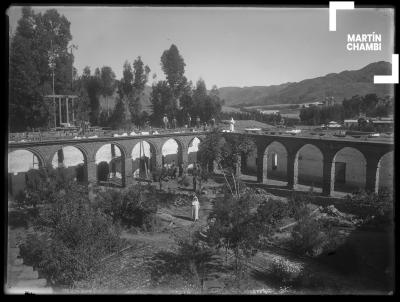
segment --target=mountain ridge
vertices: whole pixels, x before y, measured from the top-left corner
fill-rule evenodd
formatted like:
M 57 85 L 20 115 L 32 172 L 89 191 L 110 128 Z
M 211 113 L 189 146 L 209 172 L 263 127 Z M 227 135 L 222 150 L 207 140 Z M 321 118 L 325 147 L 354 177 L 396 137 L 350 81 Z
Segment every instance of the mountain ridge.
M 345 98 L 349 98 L 356 94 L 363 95 L 370 93 L 375 93 L 381 97 L 388 95 L 394 95 L 394 90 L 393 85 L 387 84 L 373 84 L 373 75 L 391 75 L 391 63 L 384 61 L 379 61 L 371 63 L 358 70 L 347 70 L 337 73 L 329 73 L 323 76 L 307 79 L 297 82 L 289 82 L 277 85 L 240 87 L 223 87 L 219 88 L 220 97 L 225 100 L 225 106 L 239 106 L 262 105 L 285 104 L 296 104 L 308 102 L 321 101 L 324 96 L 332 96 L 337 100 L 341 101 Z

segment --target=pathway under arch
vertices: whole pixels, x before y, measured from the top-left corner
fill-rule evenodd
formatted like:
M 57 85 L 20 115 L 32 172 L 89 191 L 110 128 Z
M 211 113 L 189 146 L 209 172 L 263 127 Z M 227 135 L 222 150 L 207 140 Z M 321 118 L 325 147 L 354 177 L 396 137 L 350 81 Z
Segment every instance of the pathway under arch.
M 134 178 L 150 178 L 150 173 L 155 170 L 156 162 L 156 150 L 154 145 L 144 140 L 142 140 L 135 144 L 132 150 L 131 154 L 132 160 L 132 171 Z
M 323 154 L 319 148 L 314 145 L 310 144 L 306 144 L 299 149 L 296 154 L 294 162 L 294 187 L 300 189 L 303 187 L 307 189 L 313 188 L 317 191 L 321 191 L 323 183 Z
M 280 185 L 287 186 L 287 165 L 288 155 L 286 147 L 280 142 L 274 141 L 267 146 L 264 152 L 263 161 L 263 182 L 268 184 L 282 186 Z
M 97 181 L 100 185 L 113 186 L 124 186 L 125 170 L 125 157 L 121 148 L 117 145 L 113 143 L 102 145 L 96 152 L 95 157 L 95 161 L 97 168 Z
M 15 196 L 19 192 L 25 189 L 26 185 L 26 174 L 29 170 L 34 169 L 38 169 L 43 167 L 43 162 L 41 162 L 40 156 L 34 153 L 33 151 L 24 149 L 20 149 L 8 153 L 8 195 Z
M 162 166 L 165 166 L 170 167 L 174 162 L 176 166 L 177 165 L 183 164 L 183 155 L 182 157 L 183 149 L 181 144 L 178 140 L 171 138 L 164 142 L 161 149 L 162 159 Z
M 395 152 L 391 151 L 382 156 L 380 160 L 379 161 L 377 171 L 377 178 L 376 176 L 377 182 L 376 191 L 381 191 L 385 189 L 390 191 L 394 189 L 393 185 L 394 177 L 394 153 Z
M 74 146 L 64 146 L 58 150 L 54 155 L 52 161 L 52 168 L 64 168 L 67 170 L 67 174 L 72 176 L 77 182 L 82 183 L 87 183 L 87 158 L 83 151 L 78 148 Z
M 195 137 L 189 142 L 188 147 L 188 164 L 187 168 L 190 172 L 191 169 L 193 169 L 194 164 L 197 163 L 198 159 L 198 153 L 199 147 L 201 140 L 197 137 Z
M 337 152 L 333 158 L 332 167 L 331 177 L 333 185 L 333 191 L 340 192 L 351 192 L 359 190 L 364 190 L 366 183 L 366 160 L 363 154 L 358 150 L 354 148 L 350 147 L 344 147 Z

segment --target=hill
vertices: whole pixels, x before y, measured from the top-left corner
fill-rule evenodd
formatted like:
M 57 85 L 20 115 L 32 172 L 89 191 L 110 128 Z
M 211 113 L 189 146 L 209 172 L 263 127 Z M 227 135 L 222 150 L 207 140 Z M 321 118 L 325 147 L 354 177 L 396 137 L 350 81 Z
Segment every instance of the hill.
M 225 106 L 252 105 L 291 104 L 296 104 L 321 100 L 325 96 L 333 96 L 337 101 L 341 101 L 345 98 L 349 98 L 357 94 L 362 95 L 371 93 L 375 93 L 379 96 L 389 95 L 394 96 L 393 85 L 385 84 L 374 84 L 373 79 L 374 75 L 391 75 L 391 63 L 380 61 L 368 65 L 361 69 L 349 71 L 348 70 L 338 73 L 331 73 L 324 76 L 293 83 L 287 83 L 279 85 L 244 87 L 225 87 L 219 88 L 220 96 L 225 102 Z

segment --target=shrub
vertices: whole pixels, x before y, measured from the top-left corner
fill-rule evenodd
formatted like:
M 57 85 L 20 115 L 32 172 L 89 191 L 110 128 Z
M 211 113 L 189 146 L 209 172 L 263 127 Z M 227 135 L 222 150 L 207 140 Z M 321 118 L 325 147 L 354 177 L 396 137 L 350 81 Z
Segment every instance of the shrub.
M 39 210 L 39 216 L 36 222 L 36 228 L 40 233 L 28 237 L 26 242 L 21 247 L 21 255 L 26 262 L 38 268 L 41 273 L 53 284 L 70 285 L 75 281 L 86 277 L 95 266 L 101 258 L 120 249 L 122 245 L 118 231 L 113 225 L 109 218 L 89 205 L 86 195 L 76 190 L 72 186 L 64 193 L 60 192 L 54 202 Z
M 271 273 L 274 277 L 278 278 L 279 281 L 284 283 L 285 284 L 290 284 L 294 282 L 301 275 L 303 268 L 302 264 L 295 263 L 283 258 L 278 258 L 273 261 L 271 265 Z
M 111 217 L 114 223 L 120 223 L 125 226 L 130 227 L 140 227 L 146 230 L 150 230 L 154 224 L 154 216 L 157 210 L 156 199 L 151 197 L 146 199 L 136 187 L 131 187 L 121 191 L 112 189 L 108 189 L 98 194 L 95 201 L 95 207 L 110 217 Z
M 186 187 L 190 186 L 191 183 L 189 177 L 186 175 L 184 175 L 180 181 L 179 183 L 185 186 Z
M 390 224 L 393 220 L 392 213 L 393 215 L 393 193 L 387 190 L 383 190 L 378 193 L 360 191 L 348 196 L 347 197 L 346 203 L 351 205 L 352 207 L 357 208 L 357 212 L 364 218 L 370 218 L 373 216 L 379 216 L 379 219 L 387 220 Z
M 309 194 L 305 195 L 298 195 L 294 194 L 288 202 L 289 213 L 298 223 L 293 227 L 291 235 L 292 235 L 292 240 L 291 244 L 293 249 L 299 253 L 311 256 L 315 256 L 319 255 L 327 249 L 334 249 L 339 243 L 338 232 L 334 230 L 332 223 L 323 221 L 311 215 L 311 210 L 308 203 L 313 200 L 313 196 Z
M 292 231 L 292 237 L 293 239 L 292 244 L 294 249 L 303 254 L 312 256 L 320 254 L 322 251 L 322 246 L 326 239 L 326 234 L 322 230 L 322 226 L 321 222 L 309 216 L 306 216 L 297 221 L 299 222 L 295 225 Z
M 215 254 L 215 251 L 204 241 L 201 238 L 198 231 L 194 233 L 189 232 L 186 236 L 175 236 L 175 240 L 179 246 L 177 255 L 180 260 L 182 264 L 184 269 L 190 273 L 197 281 L 199 285 L 203 283 L 206 275 L 207 269 L 207 264 L 211 261 L 211 257 Z

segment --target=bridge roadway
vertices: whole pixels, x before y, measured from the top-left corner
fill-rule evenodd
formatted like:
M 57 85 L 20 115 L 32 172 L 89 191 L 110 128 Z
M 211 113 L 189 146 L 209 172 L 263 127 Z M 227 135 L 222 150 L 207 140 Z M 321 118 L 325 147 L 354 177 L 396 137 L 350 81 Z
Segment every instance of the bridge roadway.
M 366 163 L 366 190 L 378 191 L 378 171 L 380 159 L 386 154 L 394 150 L 394 143 L 392 139 L 381 139 L 377 138 L 359 139 L 351 137 L 319 136 L 321 135 L 281 134 L 237 132 L 232 133 L 224 132 L 223 136 L 240 136 L 245 135 L 253 140 L 257 147 L 257 182 L 264 182 L 266 175 L 266 149 L 272 142 L 279 142 L 285 147 L 287 156 L 287 181 L 289 189 L 296 189 L 298 174 L 298 155 L 301 148 L 309 144 L 318 148 L 323 156 L 323 180 L 322 193 L 329 196 L 333 190 L 334 178 L 334 164 L 335 156 L 342 148 L 349 147 L 358 150 L 364 156 Z M 132 182 L 132 159 L 131 154 L 134 147 L 139 141 L 145 141 L 149 143 L 152 155 L 151 166 L 160 168 L 162 164 L 162 147 L 167 140 L 172 138 L 177 142 L 179 149 L 178 162 L 182 164 L 185 171 L 188 165 L 188 149 L 192 140 L 196 137 L 202 141 L 207 132 L 169 132 L 152 135 L 146 135 L 68 139 L 62 139 L 27 142 L 8 142 L 8 153 L 18 150 L 27 150 L 33 153 L 39 159 L 39 166 L 51 166 L 53 158 L 58 150 L 66 146 L 73 146 L 80 150 L 84 156 L 85 166 L 85 181 L 97 183 L 97 167 L 95 161 L 96 152 L 105 144 L 114 144 L 120 149 L 122 162 L 121 169 L 122 185 L 125 186 Z

